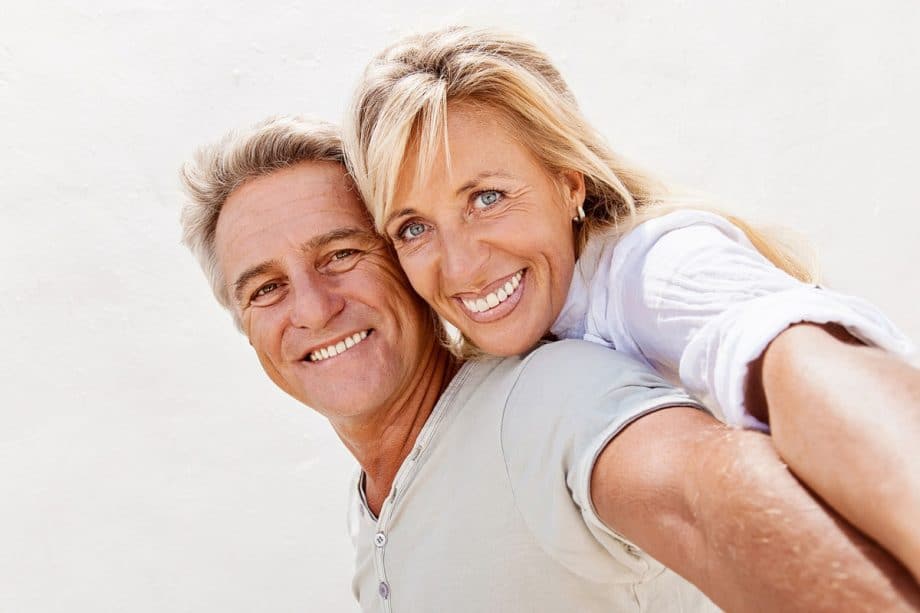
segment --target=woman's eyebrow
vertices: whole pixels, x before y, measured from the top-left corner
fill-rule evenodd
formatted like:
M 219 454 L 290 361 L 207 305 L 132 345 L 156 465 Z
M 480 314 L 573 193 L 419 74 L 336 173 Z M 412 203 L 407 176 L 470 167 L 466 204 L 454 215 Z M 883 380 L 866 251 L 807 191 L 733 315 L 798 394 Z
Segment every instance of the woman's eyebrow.
M 497 170 L 493 171 L 485 171 L 478 174 L 474 177 L 463 184 L 456 190 L 454 195 L 458 196 L 467 191 L 475 187 L 484 180 L 498 178 L 510 180 L 516 178 L 512 175 L 502 170 Z M 418 210 L 411 208 L 404 208 L 390 214 L 384 221 L 383 226 L 386 227 L 395 219 L 407 216 L 418 215 Z
M 455 197 L 471 189 L 483 181 L 487 179 L 499 178 L 504 179 L 513 179 L 514 177 L 510 174 L 502 170 L 496 170 L 492 171 L 485 171 L 480 173 L 459 187 L 455 193 Z
M 393 220 L 399 218 L 399 217 L 410 216 L 418 214 L 418 210 L 411 208 L 404 208 L 389 215 L 384 221 L 383 228 L 387 227 Z

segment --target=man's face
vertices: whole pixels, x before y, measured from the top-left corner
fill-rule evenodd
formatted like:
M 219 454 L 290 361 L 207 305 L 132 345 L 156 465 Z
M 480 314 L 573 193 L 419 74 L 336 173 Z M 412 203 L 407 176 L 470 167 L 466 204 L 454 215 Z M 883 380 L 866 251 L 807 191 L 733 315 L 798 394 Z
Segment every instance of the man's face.
M 334 421 L 367 414 L 393 401 L 408 385 L 425 349 L 434 342 L 427 307 L 412 293 L 399 267 L 373 228 L 341 165 L 328 162 L 307 162 L 252 180 L 232 193 L 221 211 L 216 230 L 216 254 L 244 329 L 268 376 L 286 392 Z

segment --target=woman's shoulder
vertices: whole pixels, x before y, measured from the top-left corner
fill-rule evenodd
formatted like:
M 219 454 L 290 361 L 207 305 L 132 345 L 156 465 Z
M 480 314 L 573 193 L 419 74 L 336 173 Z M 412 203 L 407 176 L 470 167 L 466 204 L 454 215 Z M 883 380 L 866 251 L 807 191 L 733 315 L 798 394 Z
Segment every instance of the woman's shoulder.
M 754 248 L 744 231 L 724 216 L 708 210 L 688 208 L 673 210 L 643 220 L 627 231 L 619 235 L 612 231 L 599 233 L 588 241 L 581 273 L 593 278 L 599 273 L 607 272 L 613 274 L 638 266 L 643 267 L 646 259 L 653 249 L 664 253 L 665 260 L 702 248 L 712 247 L 714 241 L 705 238 L 727 239 L 724 244 L 734 243 L 744 248 Z

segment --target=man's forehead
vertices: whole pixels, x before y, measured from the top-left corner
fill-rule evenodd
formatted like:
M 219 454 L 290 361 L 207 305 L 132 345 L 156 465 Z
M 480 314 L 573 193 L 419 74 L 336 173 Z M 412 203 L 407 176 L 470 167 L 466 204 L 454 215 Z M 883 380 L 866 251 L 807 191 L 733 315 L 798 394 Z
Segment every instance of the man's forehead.
M 246 264 L 242 261 L 271 256 L 273 250 L 308 242 L 314 237 L 344 228 L 371 227 L 366 211 L 340 164 L 327 162 L 307 162 L 251 180 L 233 192 L 227 199 L 218 219 L 215 238 L 218 256 L 224 269 Z M 225 274 L 233 272 L 225 269 Z

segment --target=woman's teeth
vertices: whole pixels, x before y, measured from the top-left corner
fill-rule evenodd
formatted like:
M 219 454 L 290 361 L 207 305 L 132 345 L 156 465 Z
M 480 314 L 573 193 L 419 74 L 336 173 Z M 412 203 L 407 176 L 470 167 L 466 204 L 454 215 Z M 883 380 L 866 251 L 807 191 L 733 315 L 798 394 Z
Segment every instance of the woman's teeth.
M 321 361 L 339 355 L 363 341 L 368 335 L 368 331 L 361 331 L 335 344 L 311 353 L 309 356 L 310 361 L 315 362 Z
M 495 292 L 491 293 L 484 297 L 475 300 L 463 299 L 462 301 L 465 307 L 470 311 L 474 313 L 478 313 L 487 311 L 497 306 L 506 300 L 516 292 L 520 284 L 521 279 L 523 275 L 523 271 L 519 271 L 502 287 Z

